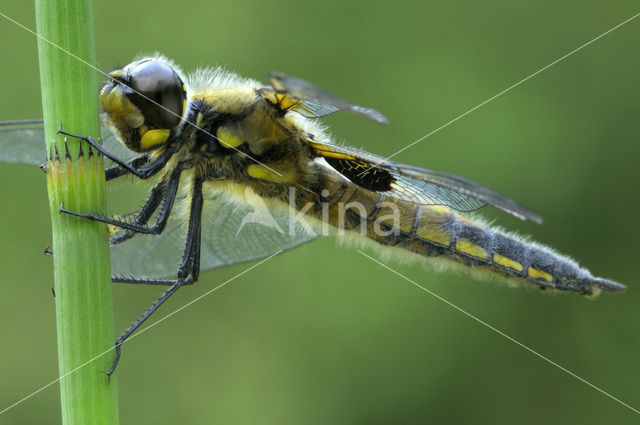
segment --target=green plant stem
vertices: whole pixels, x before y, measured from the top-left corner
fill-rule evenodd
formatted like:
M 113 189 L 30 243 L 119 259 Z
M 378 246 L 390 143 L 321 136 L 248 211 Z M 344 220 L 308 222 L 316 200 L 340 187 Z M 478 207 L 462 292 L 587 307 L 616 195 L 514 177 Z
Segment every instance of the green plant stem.
M 46 40 L 38 39 L 38 46 L 46 140 L 49 159 L 47 166 L 47 179 L 53 238 L 55 295 L 62 417 L 63 424 L 118 424 L 116 383 L 102 372 L 108 369 L 113 358 L 112 351 L 81 367 L 80 366 L 113 347 L 113 319 L 108 242 L 105 225 L 59 213 L 61 202 L 70 210 L 100 213 L 105 211 L 105 179 L 102 159 L 91 151 L 87 144 L 56 134 L 59 126 L 70 132 L 98 138 L 100 133 L 98 106 L 98 87 L 96 71 L 68 53 L 44 41 L 49 40 L 90 64 L 95 64 L 92 6 L 90 0 L 36 0 L 36 16 L 38 33 Z

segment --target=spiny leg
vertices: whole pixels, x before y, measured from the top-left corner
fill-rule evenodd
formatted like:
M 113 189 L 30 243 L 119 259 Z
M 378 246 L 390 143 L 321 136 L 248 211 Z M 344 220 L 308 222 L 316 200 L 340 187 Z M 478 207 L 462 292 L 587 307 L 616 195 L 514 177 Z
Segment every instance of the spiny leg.
M 167 183 L 164 179 L 154 186 L 150 194 L 142 208 L 137 213 L 134 219 L 134 223 L 142 225 L 146 224 L 166 195 Z M 138 278 L 119 276 L 112 276 L 112 282 L 117 283 L 148 284 L 155 285 L 170 285 L 174 280 L 142 278 Z M 135 236 L 135 232 L 127 230 L 125 234 L 116 237 L 112 237 L 109 242 L 111 246 L 125 241 Z M 49 246 L 44 251 L 44 255 L 54 255 Z
M 145 226 L 153 214 L 157 209 L 166 195 L 167 189 L 167 181 L 164 179 L 157 184 L 157 185 L 153 187 L 144 205 L 138 210 L 134 219 L 133 224 Z M 111 247 L 113 246 L 130 239 L 136 235 L 137 233 L 131 230 L 128 230 L 122 235 L 110 238 L 109 242 Z
M 82 213 L 68 210 L 61 204 L 60 212 L 109 224 L 139 233 L 148 234 L 159 234 L 164 230 L 172 209 L 179 185 L 179 179 L 181 172 L 181 168 L 175 168 L 171 173 L 167 186 L 163 204 L 155 223 L 150 227 L 142 225 L 104 217 L 96 214 L 86 213 Z
M 105 169 L 105 175 L 106 181 L 109 181 L 127 174 L 130 174 L 128 170 L 116 164 L 109 167 Z M 127 163 L 134 168 L 139 169 L 149 161 L 149 157 L 146 155 L 138 156 Z
M 138 175 L 139 178 L 146 179 L 158 173 L 167 163 L 170 158 L 175 154 L 176 149 L 172 144 L 153 161 L 149 163 L 149 157 L 145 155 L 135 158 L 127 163 L 138 170 L 142 176 Z M 124 168 L 117 164 L 105 169 L 105 174 L 106 182 L 116 178 L 130 173 L 128 168 Z
M 169 286 L 175 283 L 176 279 L 166 279 L 144 278 L 140 278 L 120 276 L 112 276 L 112 282 L 115 283 L 138 284 L 143 284 L 163 286 Z
M 164 167 L 171 156 L 175 153 L 174 149 L 171 145 L 154 161 L 145 167 L 139 169 L 134 167 L 133 160 L 131 164 L 112 154 L 96 141 L 92 138 L 67 132 L 60 127 L 58 133 L 84 141 L 88 143 L 94 148 L 112 161 L 124 170 L 122 173 L 114 170 L 109 173 L 115 174 L 114 178 L 127 172 L 133 174 L 142 179 L 146 179 L 154 175 Z
M 197 177 L 194 182 L 192 189 L 192 198 L 190 208 L 190 215 L 189 219 L 188 230 L 183 259 L 177 274 L 178 279 L 169 284 L 171 285 L 154 304 L 141 315 L 115 342 L 115 357 L 112 366 L 106 373 L 109 377 L 113 373 L 119 361 L 121 354 L 121 344 L 135 332 L 153 313 L 183 285 L 192 283 L 199 277 L 200 255 L 201 216 L 203 204 L 202 185 L 203 181 L 201 177 Z
M 192 189 L 192 196 L 190 208 L 190 214 L 188 226 L 187 240 L 185 245 L 185 249 L 182 262 L 178 272 L 179 279 L 181 276 L 190 277 L 193 282 L 199 278 L 200 266 L 201 230 L 201 216 L 203 205 L 202 185 L 204 181 L 198 176 L 194 181 Z
M 157 309 L 185 283 L 179 279 L 172 282 L 170 286 L 158 299 L 152 306 L 148 309 L 119 337 L 115 340 L 115 356 L 112 365 L 106 372 L 109 378 L 113 374 L 121 356 L 121 344 L 146 321 Z
M 123 175 L 128 174 L 131 167 L 138 169 L 138 171 L 146 176 L 150 176 L 161 170 L 175 152 L 172 148 L 166 150 L 154 161 L 144 167 L 149 161 L 148 155 L 142 155 L 133 159 L 128 162 L 128 166 L 124 166 L 118 165 L 123 162 L 113 155 L 107 153 L 101 146 L 98 148 L 94 140 L 66 132 L 60 128 L 59 132 L 66 135 L 84 140 L 89 143 L 117 164 L 105 169 L 105 177 L 107 181 L 117 178 Z M 135 219 L 134 223 L 142 225 L 146 224 L 164 198 L 167 191 L 167 182 L 164 178 L 152 190 L 143 207 L 139 210 Z M 157 285 L 172 285 L 176 280 L 172 280 L 149 278 L 139 278 L 119 276 L 112 276 L 112 282 L 117 283 L 144 284 Z M 125 235 L 110 240 L 110 245 L 114 245 L 129 239 L 135 235 L 134 231 L 128 231 Z M 48 255 L 54 255 L 48 246 L 44 253 Z M 170 211 L 173 200 L 172 198 L 171 202 L 165 202 Z M 66 209 L 64 212 L 76 215 Z M 157 226 L 163 223 L 156 223 Z
M 196 248 L 196 250 L 190 258 L 186 253 L 188 243 L 186 244 L 184 258 L 192 259 L 193 280 L 191 282 L 185 281 L 182 286 L 192 284 L 199 278 L 200 264 L 201 236 L 201 228 L 196 220 L 190 220 L 190 223 L 198 224 L 197 228 L 193 230 L 194 234 L 197 239 L 192 243 Z M 169 286 L 175 282 L 175 280 L 160 279 L 154 278 L 138 278 L 130 276 L 113 276 L 111 280 L 115 283 L 140 284 L 159 285 Z M 202 198 L 199 196 L 193 198 L 195 202 L 202 203 Z M 192 203 L 192 208 L 201 208 L 203 207 Z M 183 259 L 183 269 L 188 262 Z M 195 186 L 196 193 L 201 193 L 196 191 L 200 190 Z M 120 243 L 119 239 L 116 243 Z

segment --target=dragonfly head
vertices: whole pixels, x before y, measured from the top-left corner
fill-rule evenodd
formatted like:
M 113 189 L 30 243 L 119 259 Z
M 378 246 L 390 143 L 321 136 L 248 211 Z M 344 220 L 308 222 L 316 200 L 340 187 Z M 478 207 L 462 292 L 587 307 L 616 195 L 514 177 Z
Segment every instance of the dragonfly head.
M 113 71 L 109 74 L 110 79 L 100 92 L 100 104 L 123 143 L 130 149 L 137 152 L 143 152 L 156 149 L 164 145 L 171 133 L 181 122 L 186 106 L 186 86 L 178 74 L 169 63 L 159 58 L 153 59 L 148 58 L 132 62 L 121 69 Z

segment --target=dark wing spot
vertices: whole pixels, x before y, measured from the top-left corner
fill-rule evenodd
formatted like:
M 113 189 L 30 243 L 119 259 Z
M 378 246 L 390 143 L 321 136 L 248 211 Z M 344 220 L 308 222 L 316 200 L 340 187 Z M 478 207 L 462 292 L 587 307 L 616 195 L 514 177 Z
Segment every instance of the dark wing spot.
M 382 192 L 391 190 L 391 185 L 395 180 L 389 171 L 374 167 L 370 164 L 366 162 L 356 160 L 325 157 L 325 160 L 337 171 L 359 186 L 370 191 Z

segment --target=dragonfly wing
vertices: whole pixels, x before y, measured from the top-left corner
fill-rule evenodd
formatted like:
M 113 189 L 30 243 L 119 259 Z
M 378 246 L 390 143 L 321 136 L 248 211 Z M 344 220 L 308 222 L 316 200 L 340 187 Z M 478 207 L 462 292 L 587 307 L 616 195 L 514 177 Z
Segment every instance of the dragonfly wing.
M 11 163 L 19 163 L 31 165 L 39 165 L 46 162 L 46 158 L 44 140 L 44 132 L 42 120 L 26 120 L 24 121 L 9 121 L 0 123 L 0 161 Z
M 443 205 L 462 212 L 470 212 L 489 204 L 524 220 L 527 219 L 541 224 L 542 219 L 539 215 L 508 197 L 479 184 L 455 175 L 420 168 L 397 163 L 365 151 L 313 140 L 309 142 L 317 154 L 325 158 L 329 165 L 361 187 L 398 199 L 423 205 Z
M 201 255 L 200 266 L 202 271 L 224 266 L 265 258 L 278 252 L 291 249 L 316 238 L 317 234 L 302 223 L 297 223 L 293 229 L 289 229 L 289 212 L 286 206 L 263 205 L 265 209 L 233 200 L 223 193 L 217 193 L 207 199 L 203 205 L 201 239 Z M 175 212 L 170 218 L 165 230 L 160 235 L 138 235 L 132 239 L 111 248 L 112 270 L 113 275 L 141 277 L 172 277 L 176 275 L 184 249 L 187 230 L 185 217 Z M 184 210 L 185 197 L 174 206 L 174 211 Z
M 284 111 L 293 110 L 306 117 L 311 118 L 321 117 L 340 110 L 348 111 L 365 117 L 382 124 L 388 124 L 387 118 L 380 112 L 371 108 L 351 104 L 332 94 L 306 81 L 273 71 L 267 76 L 273 88 L 264 88 L 259 91 L 266 99 L 277 105 Z
M 263 204 L 262 208 L 232 200 L 223 193 L 216 193 L 204 202 L 202 218 L 201 270 L 205 270 L 264 258 L 281 251 L 288 250 L 316 238 L 316 233 L 303 223 L 297 222 L 292 230 L 289 229 L 289 207 Z M 183 195 L 177 201 L 172 214 L 164 231 L 158 235 L 139 235 L 123 243 L 111 247 L 112 274 L 120 276 L 139 277 L 175 277 L 184 249 L 187 229 L 185 218 L 176 212 L 186 209 L 185 201 L 187 197 Z M 0 122 L 0 161 L 36 165 L 46 162 L 43 120 Z M 102 145 L 113 154 L 125 160 L 133 159 L 136 155 L 124 147 L 109 129 L 102 127 Z M 132 213 L 119 218 L 130 219 L 136 214 Z M 151 185 L 155 181 L 149 180 L 138 185 Z
M 203 215 L 203 229 L 202 240 L 202 265 L 204 269 L 217 267 L 264 258 L 281 251 L 292 249 L 317 237 L 315 232 L 301 223 L 295 223 L 290 226 L 290 218 L 288 206 L 268 206 L 264 204 L 254 205 L 230 202 L 224 194 L 217 199 L 208 202 Z
M 17 163 L 32 165 L 39 165 L 46 162 L 46 157 L 44 139 L 44 131 L 43 120 L 29 120 L 0 122 L 0 162 Z M 135 154 L 127 149 L 117 138 L 111 130 L 106 127 L 102 127 L 101 131 L 102 143 L 107 150 L 117 156 L 125 160 L 129 160 L 134 158 Z

